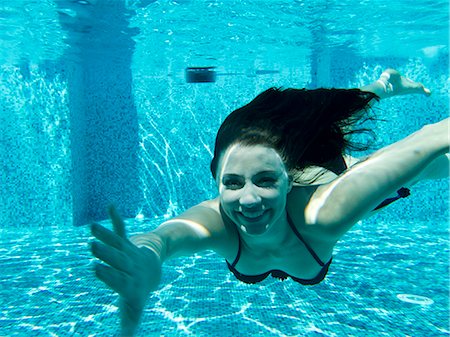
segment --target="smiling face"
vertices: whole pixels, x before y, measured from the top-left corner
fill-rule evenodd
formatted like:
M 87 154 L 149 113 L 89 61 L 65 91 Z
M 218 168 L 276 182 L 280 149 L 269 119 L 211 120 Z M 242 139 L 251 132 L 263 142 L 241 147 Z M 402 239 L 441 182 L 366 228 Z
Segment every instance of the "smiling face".
M 274 149 L 260 145 L 244 146 L 239 144 L 230 146 L 222 156 L 218 168 L 217 183 L 219 187 L 221 206 L 228 217 L 245 233 L 249 235 L 260 235 L 269 231 L 285 212 L 287 195 L 291 189 L 292 185 L 281 157 Z

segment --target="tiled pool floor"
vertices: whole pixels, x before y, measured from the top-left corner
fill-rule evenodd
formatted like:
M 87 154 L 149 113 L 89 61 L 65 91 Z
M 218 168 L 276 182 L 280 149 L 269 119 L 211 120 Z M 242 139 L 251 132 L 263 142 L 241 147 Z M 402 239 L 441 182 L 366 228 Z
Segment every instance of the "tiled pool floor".
M 291 281 L 268 280 L 258 285 L 246 285 L 233 279 L 220 258 L 213 253 L 169 261 L 165 266 L 161 287 L 149 300 L 139 335 L 146 336 L 245 336 L 257 334 L 271 336 L 449 336 L 449 316 L 448 233 L 447 224 L 438 224 L 432 227 L 415 223 L 413 232 L 404 223 L 396 229 L 397 237 L 395 243 L 388 237 L 393 225 L 379 225 L 376 233 L 369 236 L 363 229 L 355 230 L 338 248 L 327 279 L 319 285 L 312 287 L 301 286 Z M 87 227 L 62 229 L 53 228 L 1 230 L 0 285 L 0 336 L 115 336 L 118 328 L 117 297 L 94 277 L 92 270 L 93 259 L 89 251 L 90 234 Z M 410 303 L 402 301 L 402 293 L 425 297 L 429 302 Z M 138 232 L 150 224 L 136 224 L 134 230 Z

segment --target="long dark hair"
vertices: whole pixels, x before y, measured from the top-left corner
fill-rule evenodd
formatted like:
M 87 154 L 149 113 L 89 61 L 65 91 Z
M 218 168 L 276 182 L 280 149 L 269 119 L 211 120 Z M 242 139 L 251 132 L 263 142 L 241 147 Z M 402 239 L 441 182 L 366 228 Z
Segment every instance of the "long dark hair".
M 234 111 L 224 120 L 216 136 L 214 155 L 211 164 L 211 172 L 215 179 L 219 159 L 223 152 L 231 145 L 238 143 L 244 145 L 252 145 L 261 144 L 275 149 L 283 159 L 288 169 L 300 171 L 310 166 L 320 166 L 325 168 L 341 156 L 345 150 L 364 150 L 368 149 L 368 144 L 352 141 L 350 135 L 362 133 L 370 133 L 373 139 L 374 134 L 368 129 L 361 126 L 362 122 L 373 118 L 369 113 L 370 101 L 379 97 L 374 94 L 356 89 L 288 89 L 270 88 L 259 95 L 246 105 Z

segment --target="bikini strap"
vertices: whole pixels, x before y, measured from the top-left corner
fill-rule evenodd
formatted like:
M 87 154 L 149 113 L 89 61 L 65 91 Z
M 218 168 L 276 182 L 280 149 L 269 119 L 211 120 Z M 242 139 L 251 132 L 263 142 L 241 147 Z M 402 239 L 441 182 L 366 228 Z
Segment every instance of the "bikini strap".
M 310 253 L 320 266 L 325 266 L 325 262 L 324 264 L 315 252 L 303 238 L 295 226 L 288 212 L 286 210 L 287 218 L 288 222 L 291 228 L 295 234 L 299 239 L 305 246 Z
M 348 168 L 344 158 L 343 156 L 340 156 L 336 158 L 332 162 L 325 167 L 327 169 L 339 176 L 341 174 Z
M 385 200 L 378 205 L 374 210 L 374 211 L 387 206 L 388 205 L 399 199 L 408 197 L 410 194 L 410 190 L 407 188 L 401 187 L 397 192 L 397 196 L 390 198 L 385 199 Z
M 236 256 L 234 260 L 231 264 L 226 260 L 227 263 L 230 267 L 234 269 L 240 258 L 242 246 L 241 242 L 241 238 L 238 230 L 236 228 L 236 232 L 238 236 L 238 251 Z M 227 221 L 229 220 L 223 209 L 221 205 L 219 204 L 220 213 L 223 221 Z
M 238 262 L 240 258 L 241 252 L 241 240 L 240 236 L 239 231 L 237 231 L 238 239 L 238 251 L 236 256 L 234 260 L 230 266 L 233 268 L 235 268 L 235 267 Z

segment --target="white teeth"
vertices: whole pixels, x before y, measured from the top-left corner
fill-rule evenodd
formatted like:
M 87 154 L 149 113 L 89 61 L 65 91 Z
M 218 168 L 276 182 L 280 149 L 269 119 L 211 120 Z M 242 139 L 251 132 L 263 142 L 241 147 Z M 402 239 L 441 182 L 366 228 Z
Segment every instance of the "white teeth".
M 241 225 L 240 224 L 240 228 L 244 233 L 248 233 L 247 228 L 245 226 Z M 270 224 L 267 224 L 264 229 L 265 232 L 268 228 L 269 228 Z
M 264 214 L 264 210 L 260 210 L 262 211 L 254 212 L 242 212 L 243 215 L 248 218 L 256 218 Z

